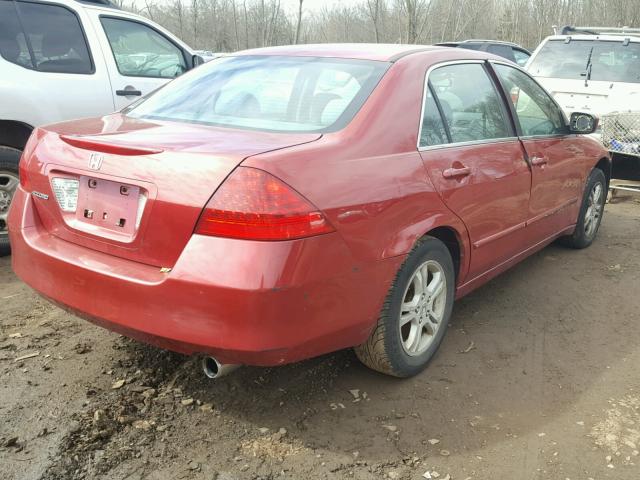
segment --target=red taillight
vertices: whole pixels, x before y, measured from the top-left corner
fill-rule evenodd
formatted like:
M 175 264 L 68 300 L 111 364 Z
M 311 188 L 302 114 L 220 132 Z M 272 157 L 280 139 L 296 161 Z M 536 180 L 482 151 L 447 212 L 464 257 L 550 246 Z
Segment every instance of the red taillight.
M 28 190 L 29 186 L 28 171 L 27 173 L 26 161 L 23 154 L 20 160 L 19 165 L 19 175 L 20 185 L 21 185 L 23 189 Z
M 196 228 L 196 233 L 205 235 L 258 240 L 284 240 L 302 238 L 331 232 L 333 229 L 322 213 L 293 189 L 275 177 L 261 170 L 245 167 L 239 167 L 229 176 L 216 192 L 202 213 Z
M 19 177 L 22 188 L 28 191 L 30 188 L 30 180 L 28 172 L 28 162 L 32 155 L 41 138 L 42 130 L 36 127 L 32 132 L 23 150 L 19 163 Z

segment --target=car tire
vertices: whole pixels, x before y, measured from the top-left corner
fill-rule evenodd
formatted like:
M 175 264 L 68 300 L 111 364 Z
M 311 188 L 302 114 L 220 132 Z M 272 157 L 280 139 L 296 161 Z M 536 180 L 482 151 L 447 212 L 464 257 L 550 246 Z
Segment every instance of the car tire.
M 572 235 L 566 236 L 561 238 L 561 243 L 571 248 L 580 249 L 590 246 L 593 242 L 599 229 L 604 212 L 604 208 L 607 195 L 607 182 L 604 173 L 599 169 L 594 169 L 588 177 L 575 229 Z
M 376 325 L 366 342 L 355 348 L 355 353 L 362 363 L 374 370 L 397 377 L 409 377 L 417 374 L 425 368 L 436 352 L 445 334 L 452 311 L 455 291 L 455 274 L 451 255 L 445 244 L 436 238 L 426 236 L 419 241 L 399 270 L 386 298 Z
M 7 224 L 7 217 L 9 206 L 16 188 L 15 183 L 19 177 L 19 162 L 22 151 L 14 148 L 4 146 L 0 146 L 0 256 L 10 255 L 10 249 Z

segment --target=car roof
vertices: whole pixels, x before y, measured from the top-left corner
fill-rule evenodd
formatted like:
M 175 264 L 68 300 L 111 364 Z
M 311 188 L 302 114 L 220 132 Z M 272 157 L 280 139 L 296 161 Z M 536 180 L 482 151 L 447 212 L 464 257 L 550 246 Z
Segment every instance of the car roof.
M 251 49 L 233 53 L 232 56 L 258 55 L 273 56 L 306 56 L 357 59 L 391 62 L 410 54 L 420 52 L 450 50 L 446 47 L 427 45 L 389 44 L 343 43 L 341 44 L 310 44 L 270 47 Z

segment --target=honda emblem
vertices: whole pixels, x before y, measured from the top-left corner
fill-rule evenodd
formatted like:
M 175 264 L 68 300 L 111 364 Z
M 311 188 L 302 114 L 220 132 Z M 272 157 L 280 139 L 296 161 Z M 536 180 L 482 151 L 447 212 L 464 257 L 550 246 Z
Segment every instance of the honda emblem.
M 88 165 L 90 169 L 94 170 L 98 170 L 101 168 L 103 160 L 103 156 L 99 153 L 92 153 L 89 158 L 89 161 Z

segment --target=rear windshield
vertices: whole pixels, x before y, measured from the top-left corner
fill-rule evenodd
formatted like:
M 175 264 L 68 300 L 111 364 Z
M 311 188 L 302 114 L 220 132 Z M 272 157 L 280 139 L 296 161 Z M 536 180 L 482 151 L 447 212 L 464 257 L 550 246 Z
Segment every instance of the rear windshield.
M 640 43 L 629 43 L 625 46 L 623 40 L 618 41 L 584 40 L 572 40 L 566 44 L 564 40 L 553 40 L 547 41 L 532 61 L 527 70 L 534 76 L 567 79 L 585 79 L 590 65 L 590 79 L 596 81 L 624 82 L 629 83 L 640 83 Z
M 372 61 L 308 57 L 260 56 L 240 56 L 216 59 L 171 82 L 155 93 L 125 112 L 132 117 L 186 122 L 269 131 L 304 132 L 322 132 L 336 130 L 346 125 L 360 108 L 388 67 L 388 63 Z

